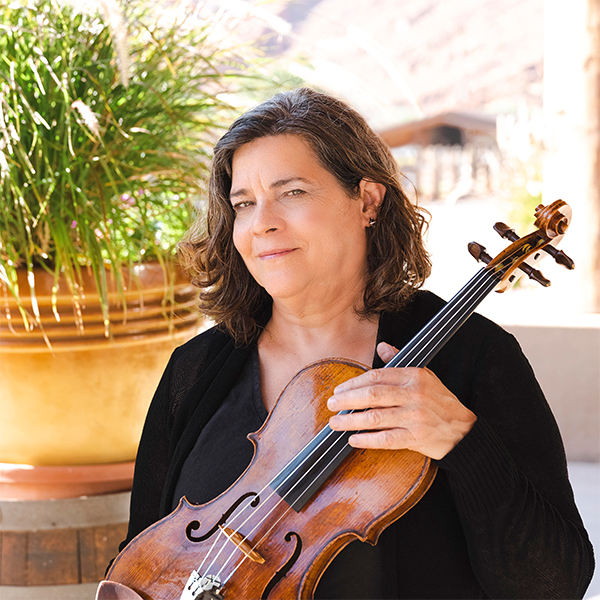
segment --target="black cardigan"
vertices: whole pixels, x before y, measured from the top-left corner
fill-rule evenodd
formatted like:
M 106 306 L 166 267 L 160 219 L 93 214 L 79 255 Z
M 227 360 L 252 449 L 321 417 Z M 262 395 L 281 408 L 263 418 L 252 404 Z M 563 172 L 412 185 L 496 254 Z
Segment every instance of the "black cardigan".
M 530 367 L 514 338 L 485 318 L 474 314 L 428 365 L 444 383 L 479 418 L 471 431 L 445 458 L 437 462 L 440 469 L 431 489 L 413 509 L 391 526 L 381 536 L 387 562 L 384 570 L 389 598 L 582 598 L 593 574 L 593 551 L 576 507 L 567 475 L 565 455 L 558 428 Z M 146 420 L 136 462 L 128 536 L 122 547 L 148 526 L 168 514 L 181 467 L 201 431 L 232 386 L 250 354 L 251 347 L 236 348 L 228 335 L 213 327 L 174 351 L 157 389 Z M 401 348 L 444 304 L 430 292 L 419 292 L 400 315 L 381 314 L 379 339 Z

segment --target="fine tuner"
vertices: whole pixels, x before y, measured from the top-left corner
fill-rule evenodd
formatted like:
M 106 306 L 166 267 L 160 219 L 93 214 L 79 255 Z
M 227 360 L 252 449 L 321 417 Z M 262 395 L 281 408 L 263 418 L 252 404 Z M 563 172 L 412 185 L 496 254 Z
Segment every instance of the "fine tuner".
M 503 222 L 497 222 L 494 226 L 494 230 L 502 237 L 514 243 L 509 248 L 493 259 L 487 252 L 484 246 L 476 242 L 469 243 L 468 248 L 471 255 L 477 260 L 483 262 L 501 278 L 501 282 L 496 291 L 503 292 L 515 283 L 521 277 L 525 275 L 545 287 L 551 286 L 551 282 L 534 266 L 548 253 L 558 264 L 570 270 L 574 269 L 574 261 L 561 250 L 557 250 L 555 246 L 563 237 L 569 225 L 571 216 L 571 209 L 563 200 L 558 200 L 546 207 L 540 204 L 535 210 L 535 224 L 538 229 L 534 232 L 522 238 L 511 228 Z

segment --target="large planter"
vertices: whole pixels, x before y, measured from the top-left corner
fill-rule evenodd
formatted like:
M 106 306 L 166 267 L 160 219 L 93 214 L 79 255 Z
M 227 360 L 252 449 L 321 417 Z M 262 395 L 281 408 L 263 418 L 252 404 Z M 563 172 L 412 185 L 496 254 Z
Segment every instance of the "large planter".
M 97 299 L 92 276 L 85 279 L 81 306 L 73 305 L 72 297 L 63 281 L 53 301 L 53 278 L 39 271 L 35 275 L 41 326 L 26 331 L 15 301 L 0 287 L 0 463 L 23 464 L 32 466 L 89 465 L 130 462 L 134 460 L 145 415 L 154 391 L 172 350 L 198 331 L 195 287 L 181 278 L 169 287 L 160 265 L 139 266 L 126 276 L 125 307 L 113 281 L 110 296 L 110 338 L 106 337 L 102 309 Z M 27 291 L 27 283 L 24 277 L 19 288 Z M 26 309 L 32 314 L 31 302 Z

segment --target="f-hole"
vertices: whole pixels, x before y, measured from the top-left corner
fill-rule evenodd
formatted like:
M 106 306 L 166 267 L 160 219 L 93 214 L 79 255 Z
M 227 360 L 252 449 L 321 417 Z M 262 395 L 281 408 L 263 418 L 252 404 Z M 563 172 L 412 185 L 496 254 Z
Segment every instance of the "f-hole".
M 286 575 L 291 568 L 297 561 L 300 555 L 302 548 L 302 541 L 300 536 L 294 532 L 288 532 L 284 537 L 285 541 L 288 542 L 292 541 L 292 537 L 296 539 L 296 546 L 292 555 L 289 559 L 274 575 L 267 585 L 262 595 L 261 600 L 266 600 L 273 589 Z
M 204 541 L 218 531 L 219 525 L 224 525 L 233 512 L 239 507 L 241 503 L 249 497 L 256 496 L 249 504 L 254 508 L 260 503 L 260 497 L 253 492 L 248 492 L 240 497 L 222 516 L 220 519 L 205 535 L 197 537 L 193 535 L 193 531 L 199 530 L 200 522 L 196 520 L 190 522 L 186 528 L 186 536 L 188 540 L 195 543 Z

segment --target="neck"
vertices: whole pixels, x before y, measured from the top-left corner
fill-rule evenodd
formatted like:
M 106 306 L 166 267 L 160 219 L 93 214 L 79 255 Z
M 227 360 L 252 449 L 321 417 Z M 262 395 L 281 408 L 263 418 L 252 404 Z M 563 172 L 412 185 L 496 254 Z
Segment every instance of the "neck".
M 377 332 L 378 316 L 362 318 L 356 312 L 356 304 L 353 300 L 318 307 L 304 306 L 299 310 L 291 310 L 289 303 L 274 301 L 272 317 L 265 330 L 260 343 L 295 355 L 304 364 L 323 358 L 338 356 L 371 363 Z
M 356 313 L 354 298 L 347 297 L 346 302 L 322 303 L 319 307 L 314 303 L 307 304 L 298 309 L 299 305 L 274 298 L 272 316 L 261 336 L 258 345 L 261 373 L 261 389 L 266 409 L 270 411 L 279 395 L 291 378 L 305 366 L 321 359 L 336 357 L 346 358 L 370 366 L 373 360 L 377 335 L 378 317 L 360 318 Z

